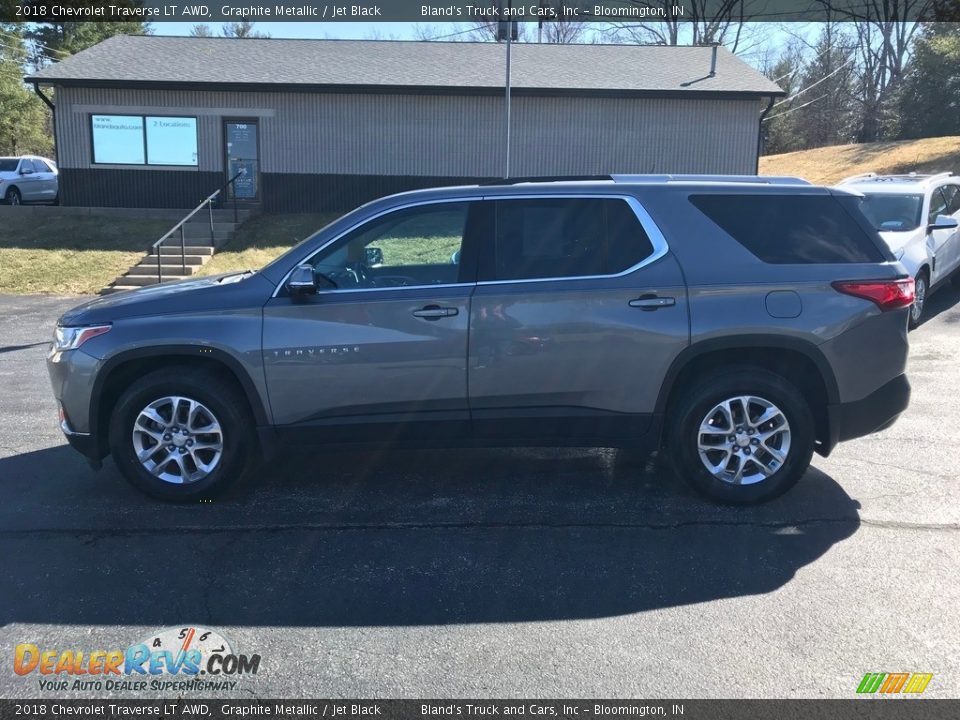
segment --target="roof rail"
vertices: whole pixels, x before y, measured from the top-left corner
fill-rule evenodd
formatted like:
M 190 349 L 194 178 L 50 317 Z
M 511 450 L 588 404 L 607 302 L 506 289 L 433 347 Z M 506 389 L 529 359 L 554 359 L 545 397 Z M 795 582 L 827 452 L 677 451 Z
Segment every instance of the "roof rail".
M 569 176 L 534 176 L 503 178 L 490 180 L 479 183 L 480 186 L 499 185 L 512 185 L 530 183 L 565 182 L 582 182 L 601 181 L 610 182 L 614 181 L 614 177 L 610 175 L 573 175 Z
M 855 175 L 845 178 L 838 183 L 840 185 L 846 184 L 852 182 L 863 179 L 867 179 L 874 178 L 878 177 L 877 173 L 873 172 L 868 172 Z
M 950 177 L 953 177 L 954 174 L 951 170 L 946 172 L 936 173 L 926 178 L 929 181 L 943 179 Z
M 797 185 L 811 185 L 809 181 L 798 177 L 788 176 L 734 175 L 685 174 L 671 174 L 667 175 L 612 175 L 614 182 L 623 183 L 659 183 L 682 182 L 726 183 Z
M 502 185 L 513 185 L 529 183 L 570 182 L 604 182 L 646 184 L 660 184 L 674 182 L 699 182 L 765 184 L 810 185 L 809 181 L 797 177 L 789 176 L 728 175 L 686 174 L 674 175 L 670 174 L 616 174 L 610 175 L 537 176 L 508 178 L 485 181 L 479 184 L 483 186 Z

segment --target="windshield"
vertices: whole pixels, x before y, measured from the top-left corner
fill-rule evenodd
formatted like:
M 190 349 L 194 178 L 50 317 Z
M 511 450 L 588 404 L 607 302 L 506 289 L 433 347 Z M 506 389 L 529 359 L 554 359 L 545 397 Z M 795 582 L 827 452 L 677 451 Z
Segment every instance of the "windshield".
M 923 199 L 923 195 L 906 195 L 879 193 L 875 194 L 866 194 L 861 201 L 861 209 L 873 226 L 879 231 L 897 232 L 913 230 L 921 224 Z
M 16 170 L 19 160 L 16 158 L 0 158 L 0 172 L 12 172 Z

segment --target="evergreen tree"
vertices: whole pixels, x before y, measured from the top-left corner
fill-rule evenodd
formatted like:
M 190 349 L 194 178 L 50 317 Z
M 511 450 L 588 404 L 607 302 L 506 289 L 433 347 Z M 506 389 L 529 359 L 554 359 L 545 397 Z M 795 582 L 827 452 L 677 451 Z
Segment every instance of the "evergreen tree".
M 913 138 L 952 135 L 960 135 L 960 23 L 926 23 L 914 44 L 912 62 L 899 94 L 901 138 Z
M 38 154 L 51 157 L 53 149 L 50 115 L 47 109 L 33 91 L 23 83 L 24 70 L 28 57 L 25 41 L 18 26 L 12 23 L 2 23 L 0 27 L 0 122 L 0 155 Z

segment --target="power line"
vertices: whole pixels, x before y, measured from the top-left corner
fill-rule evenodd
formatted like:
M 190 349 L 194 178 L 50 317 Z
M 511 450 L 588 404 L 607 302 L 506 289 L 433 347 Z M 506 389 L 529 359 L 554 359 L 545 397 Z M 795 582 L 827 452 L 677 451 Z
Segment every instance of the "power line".
M 829 93 L 827 93 L 799 106 L 789 109 L 775 115 L 764 118 L 763 121 L 767 121 L 782 117 L 812 104 L 829 96 Z
M 472 28 L 452 33 L 445 35 L 433 37 L 429 38 L 430 41 L 442 40 L 478 31 L 478 28 Z
M 0 29 L 0 35 L 4 35 L 8 38 L 12 38 L 21 40 L 26 43 L 30 43 L 37 47 L 39 47 L 54 53 L 65 53 L 70 54 L 66 50 L 53 48 L 42 43 L 37 40 L 25 38 L 13 33 L 5 33 Z
M 789 97 L 773 105 L 772 107 L 776 107 L 790 101 L 828 79 L 848 65 L 853 62 L 855 58 L 851 57 L 848 61 L 844 63 L 833 71 L 827 75 Z

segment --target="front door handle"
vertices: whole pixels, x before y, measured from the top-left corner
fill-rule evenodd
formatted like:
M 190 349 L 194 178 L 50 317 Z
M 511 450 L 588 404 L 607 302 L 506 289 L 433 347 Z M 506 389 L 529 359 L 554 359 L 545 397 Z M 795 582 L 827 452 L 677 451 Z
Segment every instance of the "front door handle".
M 449 307 L 441 307 L 437 305 L 428 305 L 421 309 L 415 310 L 411 313 L 417 317 L 429 320 L 435 320 L 446 317 L 456 316 L 459 312 L 457 308 Z
M 628 301 L 630 307 L 640 308 L 646 311 L 650 311 L 665 307 L 670 307 L 676 304 L 675 298 L 671 297 L 662 297 L 654 295 L 644 295 L 639 298 Z

